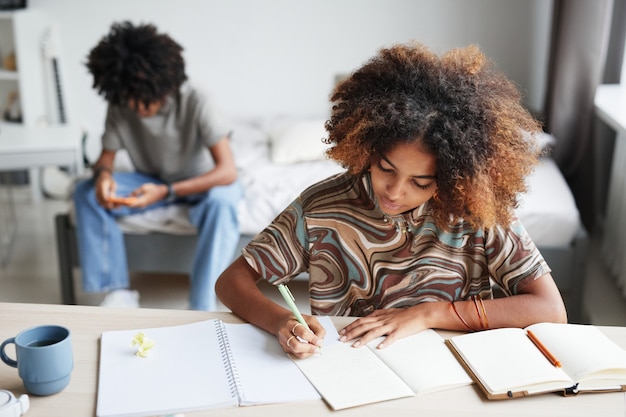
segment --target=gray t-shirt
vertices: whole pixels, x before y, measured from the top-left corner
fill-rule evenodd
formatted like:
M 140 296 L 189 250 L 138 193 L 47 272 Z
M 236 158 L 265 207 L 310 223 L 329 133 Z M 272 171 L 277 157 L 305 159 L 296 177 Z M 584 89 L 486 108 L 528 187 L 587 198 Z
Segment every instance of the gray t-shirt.
M 102 145 L 104 149 L 114 151 L 126 149 L 136 170 L 159 178 L 166 182 L 172 182 L 200 175 L 210 170 L 215 166 L 208 148 L 213 146 L 229 132 L 207 94 L 187 81 L 181 88 L 179 101 L 173 96 L 168 97 L 157 114 L 152 117 L 139 117 L 136 113 L 125 106 L 109 106 L 105 124 L 105 131 L 102 137 Z

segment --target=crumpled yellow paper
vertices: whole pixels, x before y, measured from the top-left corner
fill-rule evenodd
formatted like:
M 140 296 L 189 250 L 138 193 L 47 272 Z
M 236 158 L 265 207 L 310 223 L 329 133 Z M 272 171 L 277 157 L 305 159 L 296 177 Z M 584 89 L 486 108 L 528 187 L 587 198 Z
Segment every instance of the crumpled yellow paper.
M 131 346 L 137 345 L 137 350 L 135 354 L 143 358 L 147 358 L 150 350 L 155 346 L 155 342 L 151 339 L 147 338 L 143 332 L 139 332 L 134 337 L 131 342 Z

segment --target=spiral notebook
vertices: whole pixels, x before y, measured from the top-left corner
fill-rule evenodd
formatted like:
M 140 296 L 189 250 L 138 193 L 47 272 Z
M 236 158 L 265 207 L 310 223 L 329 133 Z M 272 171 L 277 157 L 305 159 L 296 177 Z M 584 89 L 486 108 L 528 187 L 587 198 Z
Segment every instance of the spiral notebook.
M 150 416 L 229 407 L 320 399 L 319 395 L 294 363 L 282 350 L 275 337 L 249 324 L 229 324 L 215 319 L 189 324 L 169 327 L 103 332 L 101 338 L 98 392 L 96 413 L 97 417 Z M 136 356 L 136 347 L 131 347 L 131 341 L 139 331 L 156 343 L 146 359 Z M 328 317 L 319 317 L 320 322 L 327 330 L 326 343 L 336 343 L 338 336 L 334 326 Z

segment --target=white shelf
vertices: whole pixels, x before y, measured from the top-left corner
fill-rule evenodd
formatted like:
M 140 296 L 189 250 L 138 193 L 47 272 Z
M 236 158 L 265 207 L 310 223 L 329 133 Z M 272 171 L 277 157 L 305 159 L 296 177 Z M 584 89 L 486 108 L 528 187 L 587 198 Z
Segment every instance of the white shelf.
M 5 20 L 9 20 L 13 18 L 15 11 L 16 10 L 3 10 L 5 11 L 0 11 L 0 20 L 7 19 Z
M 46 27 L 42 14 L 37 9 L 20 9 L 0 12 L 0 51 L 2 60 L 7 54 L 12 52 L 16 54 L 16 63 L 17 71 L 11 71 L 4 69 L 0 69 L 0 107 L 3 107 L 8 93 L 18 91 L 23 124 L 32 126 L 39 120 L 46 115 L 43 57 L 41 47 L 41 43 Z
M 12 71 L 4 70 L 0 69 L 0 80 L 13 80 L 17 81 L 19 77 L 18 76 L 18 72 L 16 71 Z

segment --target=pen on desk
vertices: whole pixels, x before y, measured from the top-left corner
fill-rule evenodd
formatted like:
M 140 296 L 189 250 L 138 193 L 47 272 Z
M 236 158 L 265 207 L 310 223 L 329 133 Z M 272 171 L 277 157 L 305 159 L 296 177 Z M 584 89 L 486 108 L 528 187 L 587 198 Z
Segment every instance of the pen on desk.
M 283 297 L 289 308 L 295 316 L 298 322 L 303 325 L 306 329 L 310 331 L 310 329 L 299 310 L 295 303 L 295 299 L 287 286 L 283 284 L 279 284 L 278 289 Z
M 561 368 L 561 363 L 554 356 L 543 344 L 531 330 L 527 330 L 527 335 L 535 345 L 550 362 L 553 366 Z

